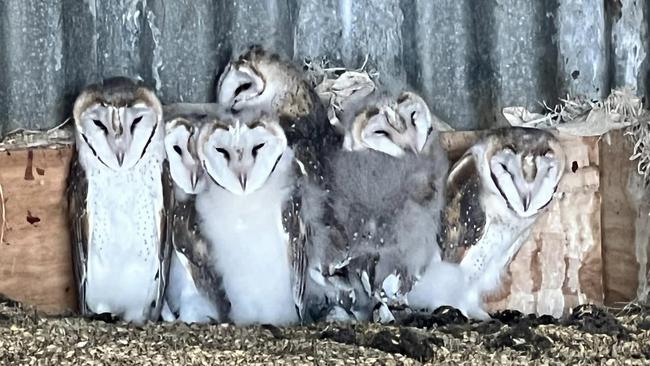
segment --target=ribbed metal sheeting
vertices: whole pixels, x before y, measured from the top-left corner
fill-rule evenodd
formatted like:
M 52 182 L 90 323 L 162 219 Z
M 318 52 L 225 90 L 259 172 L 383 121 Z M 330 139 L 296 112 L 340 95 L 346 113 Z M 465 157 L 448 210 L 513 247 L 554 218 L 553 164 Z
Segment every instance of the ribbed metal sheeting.
M 309 56 L 326 56 L 334 62 L 351 67 L 360 67 L 366 54 L 382 78 L 406 83 L 424 95 L 436 114 L 458 129 L 486 128 L 501 123 L 500 111 L 503 106 L 520 105 L 539 109 L 538 101 L 545 100 L 551 104 L 568 93 L 597 97 L 606 95 L 613 86 L 630 85 L 643 95 L 648 88 L 650 7 L 647 0 L 246 0 L 234 1 L 205 0 L 0 0 L 0 135 L 18 127 L 43 128 L 54 126 L 69 116 L 74 97 L 85 84 L 107 76 L 122 75 L 140 77 L 156 90 L 163 102 L 213 102 L 217 74 L 230 57 L 252 43 L 261 44 L 297 61 Z

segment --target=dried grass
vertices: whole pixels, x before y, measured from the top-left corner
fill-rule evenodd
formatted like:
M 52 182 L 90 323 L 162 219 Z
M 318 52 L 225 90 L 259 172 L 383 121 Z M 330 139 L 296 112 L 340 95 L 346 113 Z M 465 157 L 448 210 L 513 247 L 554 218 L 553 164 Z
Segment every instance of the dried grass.
M 566 322 L 554 320 L 531 323 L 528 317 L 506 313 L 488 323 L 468 323 L 457 321 L 428 325 L 427 329 L 410 326 L 386 326 L 375 324 L 322 324 L 306 327 L 277 328 L 270 326 L 237 327 L 230 325 L 194 325 L 159 323 L 136 326 L 119 322 L 111 324 L 72 317 L 47 317 L 0 297 L 0 360 L 9 364 L 57 364 L 64 365 L 87 364 L 146 364 L 150 365 L 177 364 L 197 365 L 224 364 L 395 365 L 418 365 L 424 362 L 440 365 L 469 365 L 492 364 L 515 365 L 544 364 L 647 364 L 650 356 L 649 313 L 644 309 L 615 317 L 597 308 L 581 308 Z
M 0 204 L 2 224 L 0 227 L 0 245 L 4 244 L 4 237 L 6 226 L 6 211 L 5 202 L 2 184 L 0 184 Z
M 334 67 L 330 65 L 330 61 L 326 57 L 314 59 L 304 59 L 303 64 L 305 71 L 306 79 L 310 82 L 311 86 L 315 88 L 327 80 L 337 79 L 341 75 L 346 72 L 354 72 L 365 73 L 373 80 L 377 80 L 379 73 L 377 70 L 373 69 L 365 70 L 368 66 L 369 55 L 366 55 L 362 64 L 358 69 L 350 69 L 343 67 Z
M 630 160 L 637 160 L 637 172 L 643 176 L 646 186 L 650 185 L 650 171 L 648 167 L 650 163 L 650 111 L 644 108 L 642 100 L 628 87 L 618 88 L 614 89 L 608 97 L 601 101 L 579 96 L 563 98 L 556 106 L 551 107 L 545 102 L 540 103 L 544 109 L 544 113 L 533 113 L 522 107 L 508 107 L 503 109 L 503 113 L 510 125 L 541 128 L 553 128 L 565 133 L 581 136 L 604 136 L 612 130 L 625 129 L 625 135 L 630 137 L 634 147 L 630 153 Z
M 70 117 L 60 124 L 48 130 L 38 130 L 21 128 L 8 132 L 0 141 L 0 151 L 41 147 L 50 148 L 59 148 L 63 146 L 68 146 L 74 144 L 74 133 L 71 124 L 72 119 Z

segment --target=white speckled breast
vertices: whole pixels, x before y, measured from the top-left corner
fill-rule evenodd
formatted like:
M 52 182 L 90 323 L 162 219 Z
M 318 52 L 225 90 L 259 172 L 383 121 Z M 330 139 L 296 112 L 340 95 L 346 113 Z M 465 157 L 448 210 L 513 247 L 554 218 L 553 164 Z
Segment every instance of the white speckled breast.
M 148 157 L 131 170 L 123 172 L 114 172 L 107 169 L 88 171 L 88 209 L 90 220 L 90 239 L 87 272 L 86 300 L 90 310 L 96 313 L 109 312 L 121 316 L 127 320 L 142 321 L 147 319 L 152 308 L 152 302 L 156 301 L 158 283 L 161 279 L 158 256 L 160 245 L 160 212 L 163 207 L 163 193 L 161 177 L 162 159 L 158 157 Z

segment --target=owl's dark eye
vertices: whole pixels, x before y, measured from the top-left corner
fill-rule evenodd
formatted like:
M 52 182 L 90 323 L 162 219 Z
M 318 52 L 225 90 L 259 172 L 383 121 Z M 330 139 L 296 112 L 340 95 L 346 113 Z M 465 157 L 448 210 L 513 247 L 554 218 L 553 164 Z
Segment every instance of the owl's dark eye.
M 222 154 L 226 160 L 230 161 L 230 156 L 229 152 L 225 149 L 221 148 L 216 148 L 216 151 Z
M 143 117 L 142 116 L 138 116 L 140 117 L 135 118 L 132 123 L 130 128 L 131 132 L 132 133 L 133 133 L 135 128 L 140 121 L 141 123 L 141 121 Z
M 257 156 L 258 152 L 265 144 L 266 143 L 260 143 L 262 144 L 255 145 L 252 150 L 252 154 L 254 158 Z
M 384 130 L 377 130 L 373 132 L 377 135 L 379 135 L 388 137 L 390 136 L 388 132 Z
M 415 121 L 416 113 L 417 112 L 413 111 L 410 116 L 411 120 L 411 123 L 413 127 L 416 127 Z
M 175 152 L 179 155 L 182 155 L 182 151 L 180 147 L 178 145 L 174 145 L 173 148 Z
M 240 93 L 249 89 L 252 87 L 252 83 L 248 82 L 240 85 L 239 85 L 235 91 L 235 95 L 239 95 Z
M 99 120 L 94 119 L 93 122 L 95 125 L 104 131 L 104 133 L 108 133 L 108 130 L 106 126 Z

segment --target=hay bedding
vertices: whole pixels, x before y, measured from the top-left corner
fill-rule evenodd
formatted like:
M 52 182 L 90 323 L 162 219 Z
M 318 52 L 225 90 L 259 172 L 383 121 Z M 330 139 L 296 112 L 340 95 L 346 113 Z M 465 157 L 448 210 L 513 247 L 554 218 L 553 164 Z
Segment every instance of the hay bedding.
M 650 309 L 637 307 L 615 316 L 602 309 L 591 306 L 577 307 L 571 315 L 559 320 L 546 316 L 526 316 L 514 311 L 498 312 L 490 322 L 469 322 L 454 309 L 442 308 L 430 315 L 404 314 L 401 319 L 403 326 L 384 326 L 376 324 L 323 324 L 306 327 L 278 328 L 270 326 L 240 327 L 229 325 L 187 325 L 180 323 L 152 323 L 141 327 L 120 322 L 115 323 L 71 317 L 49 317 L 21 304 L 2 298 L 0 302 L 0 363 L 11 365 L 35 365 L 45 364 L 68 365 L 86 364 L 97 365 L 152 365 L 175 364 L 199 365 L 218 364 L 305 364 L 328 365 L 357 364 L 380 365 L 415 365 L 427 362 L 444 365 L 510 364 L 514 365 L 543 364 L 581 364 L 630 365 L 650 363 Z

